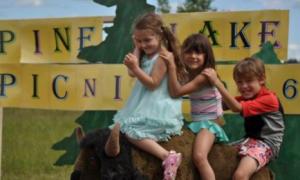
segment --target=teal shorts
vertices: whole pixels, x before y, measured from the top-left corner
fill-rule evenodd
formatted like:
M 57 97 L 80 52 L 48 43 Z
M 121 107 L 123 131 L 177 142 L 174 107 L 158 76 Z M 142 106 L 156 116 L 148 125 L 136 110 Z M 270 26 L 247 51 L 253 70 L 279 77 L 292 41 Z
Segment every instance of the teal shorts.
M 193 133 L 197 133 L 201 131 L 203 129 L 207 129 L 212 133 L 215 135 L 216 139 L 215 141 L 218 142 L 225 142 L 229 141 L 229 140 L 224 130 L 218 124 L 211 120 L 205 120 L 201 121 L 194 121 L 189 124 L 188 127 Z

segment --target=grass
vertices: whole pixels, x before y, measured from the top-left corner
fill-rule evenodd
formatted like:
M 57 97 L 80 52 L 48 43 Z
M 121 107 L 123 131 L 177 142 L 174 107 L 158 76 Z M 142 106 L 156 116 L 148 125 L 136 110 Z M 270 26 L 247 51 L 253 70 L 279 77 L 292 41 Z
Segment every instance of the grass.
M 7 108 L 3 110 L 3 124 L 2 147 L 2 180 L 18 180 L 22 179 L 31 180 L 58 180 L 70 179 L 70 174 L 72 170 L 73 166 L 53 166 L 54 162 L 65 152 L 61 151 L 56 151 L 51 148 L 53 144 L 58 142 L 63 138 L 69 136 L 77 125 L 74 120 L 83 112 L 75 111 L 40 110 L 28 109 Z
M 75 119 L 80 116 L 82 112 L 75 111 L 42 110 L 26 109 L 7 108 L 2 112 L 4 113 L 2 139 L 2 180 L 69 180 L 73 167 L 71 166 L 53 166 L 54 162 L 65 152 L 51 149 L 52 145 L 71 135 L 74 129 L 79 125 L 75 123 Z M 297 139 L 300 135 L 299 127 L 300 127 L 299 115 L 290 115 L 286 117 L 286 128 L 284 141 L 279 158 L 271 164 L 272 169 L 276 175 L 276 179 L 297 179 L 298 175 L 298 170 L 300 166 L 299 156 L 300 143 Z M 226 115 L 226 122 L 225 129 L 229 138 L 234 139 L 243 135 L 243 121 L 234 115 Z

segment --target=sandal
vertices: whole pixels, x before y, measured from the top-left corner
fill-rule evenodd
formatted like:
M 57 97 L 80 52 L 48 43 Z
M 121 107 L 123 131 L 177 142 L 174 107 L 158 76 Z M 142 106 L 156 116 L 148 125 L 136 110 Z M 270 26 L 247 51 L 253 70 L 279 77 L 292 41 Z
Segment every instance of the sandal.
M 182 160 L 182 156 L 181 153 L 177 153 L 174 151 L 170 151 L 168 156 L 167 157 L 163 162 L 162 164 L 164 168 L 164 176 L 163 180 L 175 180 L 177 172 L 177 170 L 180 165 Z

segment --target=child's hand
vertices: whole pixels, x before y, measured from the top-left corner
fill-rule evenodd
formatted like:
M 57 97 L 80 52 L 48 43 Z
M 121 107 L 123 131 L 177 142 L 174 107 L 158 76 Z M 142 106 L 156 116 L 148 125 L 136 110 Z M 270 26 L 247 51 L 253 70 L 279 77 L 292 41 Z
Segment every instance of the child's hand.
M 173 53 L 172 53 L 167 50 L 163 48 L 160 52 L 160 56 L 164 61 L 168 68 L 175 67 L 175 62 Z
M 129 69 L 132 71 L 139 66 L 139 62 L 137 57 L 133 54 L 132 53 L 128 53 L 125 57 L 124 59 L 124 63 L 127 67 Z
M 134 36 L 132 36 L 132 39 L 134 46 L 133 54 L 139 59 L 141 54 L 141 51 L 138 45 L 138 43 Z
M 134 54 L 132 55 L 134 55 L 138 58 L 136 59 L 140 59 L 141 53 L 139 48 L 137 47 L 135 47 L 132 53 Z
M 205 75 L 209 80 L 211 84 L 216 85 L 216 84 L 218 81 L 219 80 L 216 72 L 213 68 L 205 68 L 202 72 L 201 74 Z

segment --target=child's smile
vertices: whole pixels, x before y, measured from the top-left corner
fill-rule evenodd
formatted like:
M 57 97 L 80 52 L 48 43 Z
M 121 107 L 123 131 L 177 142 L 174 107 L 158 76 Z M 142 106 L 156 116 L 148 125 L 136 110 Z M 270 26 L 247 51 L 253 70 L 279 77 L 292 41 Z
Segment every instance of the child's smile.
M 236 83 L 239 91 L 242 97 L 246 99 L 252 99 L 256 97 L 256 96 L 259 92 L 261 88 L 264 83 L 264 80 L 259 80 L 256 78 L 244 79 L 246 78 L 242 78 L 237 80 L 236 79 Z
M 184 63 L 189 69 L 194 70 L 201 69 L 203 67 L 204 61 L 204 55 L 202 52 L 201 54 L 194 52 L 190 52 L 192 53 L 185 53 L 183 59 Z
M 143 51 L 149 57 L 157 53 L 160 47 L 160 38 L 151 30 L 146 29 L 144 30 L 135 30 L 134 35 L 135 40 L 137 44 L 136 44 L 139 49 Z

